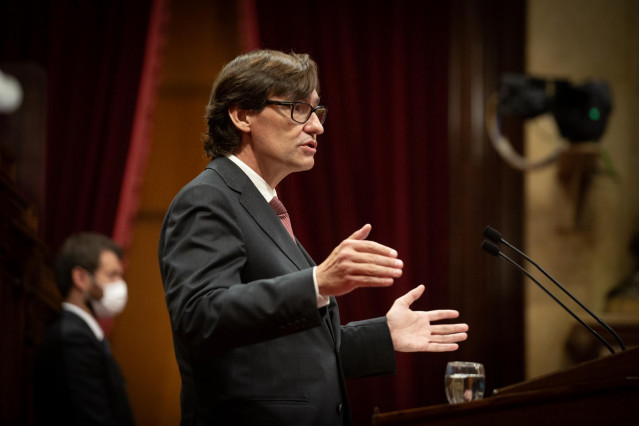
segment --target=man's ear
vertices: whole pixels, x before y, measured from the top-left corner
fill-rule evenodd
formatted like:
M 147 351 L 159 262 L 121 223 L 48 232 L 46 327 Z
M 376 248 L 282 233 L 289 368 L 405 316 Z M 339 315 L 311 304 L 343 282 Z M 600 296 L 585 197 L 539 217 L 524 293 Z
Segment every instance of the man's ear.
M 81 267 L 77 266 L 72 268 L 71 273 L 72 282 L 74 287 L 83 290 L 88 290 L 91 286 L 92 282 L 92 278 L 87 270 Z
M 240 131 L 245 133 L 249 133 L 251 129 L 250 127 L 250 123 L 248 119 L 249 114 L 247 110 L 241 109 L 237 104 L 230 107 L 228 111 L 229 116 L 233 123 Z

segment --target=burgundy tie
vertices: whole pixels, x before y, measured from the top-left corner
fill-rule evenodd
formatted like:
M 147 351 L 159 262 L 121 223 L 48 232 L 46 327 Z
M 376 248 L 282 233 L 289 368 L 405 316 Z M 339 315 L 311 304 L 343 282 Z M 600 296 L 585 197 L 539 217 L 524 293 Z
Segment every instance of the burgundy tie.
M 277 197 L 273 197 L 273 198 L 269 203 L 294 241 L 295 241 L 295 237 L 292 228 L 291 222 L 287 211 L 283 204 Z

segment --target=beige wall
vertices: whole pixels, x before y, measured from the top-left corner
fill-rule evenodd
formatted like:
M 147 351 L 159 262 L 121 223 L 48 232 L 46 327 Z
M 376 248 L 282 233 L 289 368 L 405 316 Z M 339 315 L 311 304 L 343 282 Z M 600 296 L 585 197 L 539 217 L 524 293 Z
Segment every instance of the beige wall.
M 212 82 L 223 65 L 239 53 L 235 3 L 217 0 L 170 1 L 170 19 L 164 54 L 158 98 L 153 118 L 151 152 L 142 189 L 139 213 L 135 224 L 132 243 L 127 253 L 126 279 L 129 284 L 129 303 L 126 310 L 117 320 L 111 338 L 113 350 L 127 380 L 130 399 L 138 425 L 173 426 L 179 424 L 180 380 L 172 344 L 171 328 L 166 307 L 157 258 L 157 251 L 160 229 L 164 214 L 171 200 L 181 187 L 203 170 L 208 161 L 202 148 L 201 137 L 205 130 L 204 115 Z
M 616 179 L 604 174 L 595 176 L 587 192 L 580 222 L 574 220 L 575 206 L 563 190 L 557 179 L 558 163 L 539 171 L 527 173 L 525 183 L 525 224 L 526 252 L 596 313 L 603 312 L 606 292 L 632 271 L 633 264 L 627 248 L 631 234 L 639 229 L 639 0 L 529 0 L 527 23 L 527 74 L 549 78 L 567 78 L 578 85 L 590 78 L 604 79 L 610 84 L 613 94 L 614 110 L 598 148 L 610 156 L 617 173 Z M 526 353 L 527 377 L 533 377 L 560 369 L 569 363 L 563 347 L 570 330 L 577 322 L 531 282 L 526 280 Z M 527 156 L 537 158 L 548 152 L 557 133 L 552 118 L 545 117 L 527 122 L 525 132 Z

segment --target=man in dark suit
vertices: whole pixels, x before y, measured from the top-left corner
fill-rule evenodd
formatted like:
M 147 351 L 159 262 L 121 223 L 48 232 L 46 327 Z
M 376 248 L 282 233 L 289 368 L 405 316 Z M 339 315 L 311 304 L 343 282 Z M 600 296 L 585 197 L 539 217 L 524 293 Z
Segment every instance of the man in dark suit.
M 35 419 L 37 424 L 94 425 L 133 425 L 134 421 L 125 387 L 124 380 L 96 317 L 112 317 L 123 311 L 127 298 L 127 287 L 123 280 L 122 253 L 120 247 L 104 235 L 93 233 L 81 233 L 69 237 L 65 242 L 56 261 L 56 283 L 64 300 L 59 317 L 49 326 L 37 353 L 34 372 Z
M 421 285 L 396 301 L 385 317 L 341 325 L 335 297 L 362 287 L 390 286 L 402 273 L 403 265 L 395 250 L 366 239 L 371 229 L 369 224 L 356 231 L 317 266 L 295 238 L 288 215 L 276 196 L 276 185 L 290 173 L 311 169 L 327 110 L 319 104 L 317 66 L 308 56 L 262 50 L 239 56 L 221 71 L 213 87 L 207 114 L 209 130 L 204 150 L 213 158 L 204 171 L 177 194 L 166 214 L 159 242 L 159 260 L 173 332 L 176 356 L 182 377 L 181 405 L 183 425 L 342 425 L 351 423 L 344 377 L 360 377 L 395 372 L 394 351 L 454 351 L 469 329 L 465 324 L 430 325 L 431 321 L 458 317 L 457 311 L 413 312 L 408 306 L 424 292 Z

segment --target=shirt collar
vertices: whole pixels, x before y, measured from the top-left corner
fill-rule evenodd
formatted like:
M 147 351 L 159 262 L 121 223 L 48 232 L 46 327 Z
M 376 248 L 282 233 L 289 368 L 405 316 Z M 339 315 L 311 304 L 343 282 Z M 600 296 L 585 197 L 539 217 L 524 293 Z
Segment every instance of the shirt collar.
M 270 187 L 266 181 L 250 167 L 240 159 L 234 155 L 229 155 L 228 158 L 241 168 L 241 169 L 248 177 L 253 183 L 268 203 L 271 201 L 273 197 L 277 196 L 276 190 Z
M 104 333 L 99 324 L 94 317 L 79 307 L 73 304 L 66 302 L 62 302 L 62 308 L 67 311 L 71 312 L 77 315 L 85 321 L 85 322 L 93 332 L 98 340 L 101 341 L 104 339 Z

